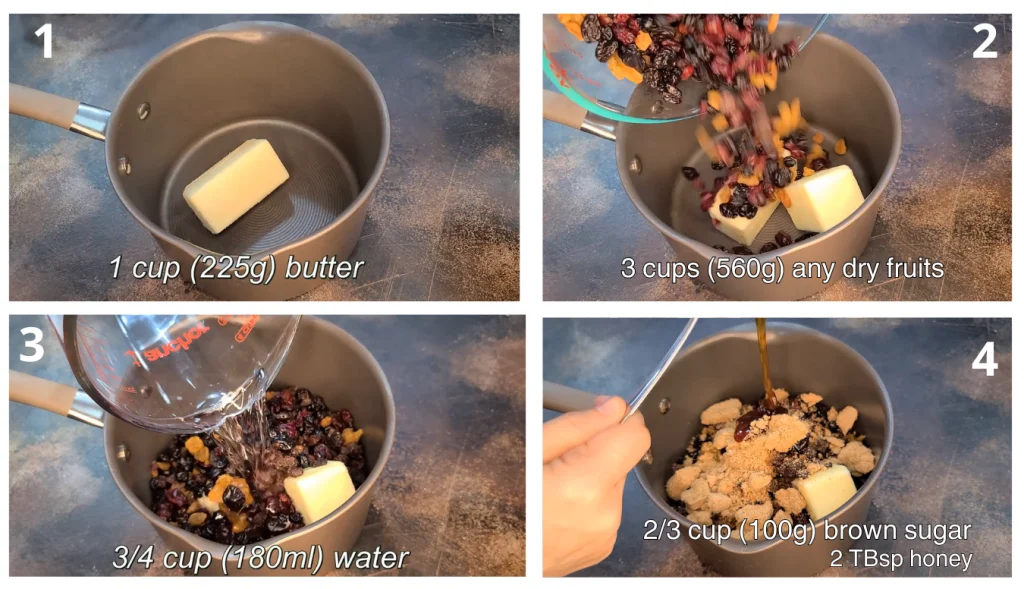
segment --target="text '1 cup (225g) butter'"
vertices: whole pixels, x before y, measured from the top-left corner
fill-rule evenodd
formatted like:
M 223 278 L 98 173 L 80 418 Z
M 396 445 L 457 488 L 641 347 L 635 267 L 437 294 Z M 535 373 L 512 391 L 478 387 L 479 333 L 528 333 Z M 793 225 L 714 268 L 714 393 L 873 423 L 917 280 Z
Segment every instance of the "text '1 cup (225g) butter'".
M 289 174 L 269 142 L 264 139 L 250 139 L 243 143 L 196 179 L 185 187 L 183 197 L 210 233 L 219 234 L 269 195 L 289 178 Z

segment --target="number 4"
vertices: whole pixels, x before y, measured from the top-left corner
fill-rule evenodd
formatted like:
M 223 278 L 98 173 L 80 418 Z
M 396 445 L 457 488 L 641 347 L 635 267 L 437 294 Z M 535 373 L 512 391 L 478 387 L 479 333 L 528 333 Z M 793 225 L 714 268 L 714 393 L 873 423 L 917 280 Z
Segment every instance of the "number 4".
M 44 41 L 44 59 L 48 59 L 52 58 L 52 23 L 46 23 L 35 32 L 36 37 L 42 36 Z
M 985 370 L 987 376 L 994 376 L 995 370 L 998 369 L 998 365 L 994 360 L 994 343 L 990 341 L 985 344 L 972 364 L 972 368 L 978 370 Z

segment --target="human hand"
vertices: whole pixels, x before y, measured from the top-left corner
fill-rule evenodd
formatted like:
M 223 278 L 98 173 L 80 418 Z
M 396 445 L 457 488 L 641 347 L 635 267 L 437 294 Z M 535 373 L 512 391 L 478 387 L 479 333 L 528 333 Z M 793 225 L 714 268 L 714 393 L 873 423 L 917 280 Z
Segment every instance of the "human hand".
M 545 424 L 543 436 L 544 458 L 544 576 L 562 576 L 598 563 L 609 556 L 613 548 L 621 521 L 623 492 L 627 475 L 650 448 L 651 439 L 641 414 L 636 413 L 623 423 L 619 424 L 629 407 L 620 397 L 598 397 L 594 409 L 567 413 Z

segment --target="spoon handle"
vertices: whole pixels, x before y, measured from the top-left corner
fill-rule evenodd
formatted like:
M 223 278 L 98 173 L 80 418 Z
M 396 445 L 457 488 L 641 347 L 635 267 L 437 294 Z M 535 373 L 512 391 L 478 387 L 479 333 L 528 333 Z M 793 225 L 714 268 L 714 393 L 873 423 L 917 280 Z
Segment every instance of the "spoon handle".
M 691 318 L 686 325 L 677 339 L 661 361 L 657 368 L 646 383 L 640 390 L 632 400 L 629 405 L 629 409 L 622 421 L 624 421 L 634 414 L 641 404 L 658 382 L 674 359 L 675 359 L 689 337 L 697 322 L 697 318 Z

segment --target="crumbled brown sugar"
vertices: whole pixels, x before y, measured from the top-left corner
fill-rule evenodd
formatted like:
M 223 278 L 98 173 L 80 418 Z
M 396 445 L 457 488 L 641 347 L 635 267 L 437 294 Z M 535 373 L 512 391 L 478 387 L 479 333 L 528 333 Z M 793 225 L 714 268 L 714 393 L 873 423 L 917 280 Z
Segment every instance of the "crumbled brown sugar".
M 840 411 L 835 420 L 836 423 L 842 432 L 844 434 L 848 433 L 852 428 L 858 416 L 857 410 L 853 406 L 849 406 Z
M 701 423 L 705 425 L 713 425 L 725 423 L 739 418 L 742 404 L 738 399 L 730 399 L 713 405 L 707 408 L 701 415 Z
M 763 415 L 750 422 L 742 441 L 736 441 L 737 420 L 755 408 L 734 398 L 709 406 L 701 415 L 702 430 L 690 443 L 666 485 L 666 491 L 678 511 L 696 523 L 725 523 L 735 528 L 744 520 L 787 519 L 795 523 L 809 523 L 805 498 L 791 483 L 839 463 L 846 465 L 855 476 L 866 475 L 874 467 L 875 457 L 852 427 L 856 419 L 856 410 L 850 406 L 839 413 L 815 393 L 791 395 L 783 389 L 774 389 L 780 413 Z M 849 428 L 841 430 L 839 419 Z

